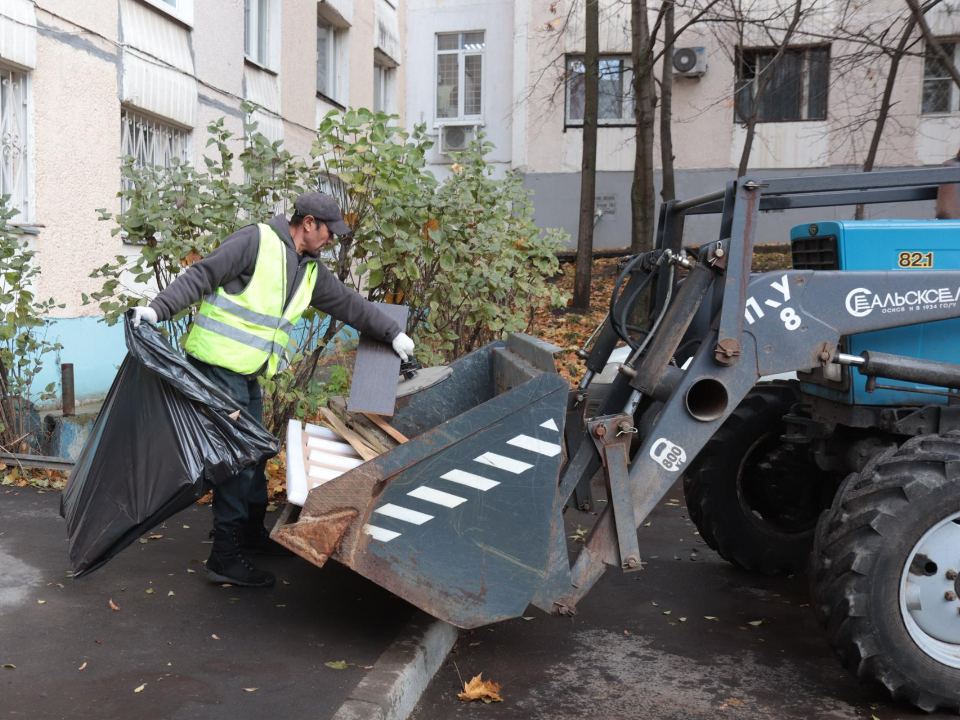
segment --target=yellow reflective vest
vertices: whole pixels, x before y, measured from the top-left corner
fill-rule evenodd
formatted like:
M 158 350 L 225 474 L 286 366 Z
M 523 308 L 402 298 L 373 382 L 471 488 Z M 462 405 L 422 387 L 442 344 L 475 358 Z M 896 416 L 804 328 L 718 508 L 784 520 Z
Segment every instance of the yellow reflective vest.
M 257 259 L 252 277 L 244 290 L 238 294 L 229 294 L 222 286 L 204 299 L 189 333 L 185 346 L 187 352 L 201 361 L 247 375 L 262 371 L 267 378 L 275 375 L 295 325 L 309 305 L 317 278 L 317 263 L 310 263 L 284 307 L 287 283 L 287 250 L 282 240 L 269 225 L 259 224 L 260 239 Z

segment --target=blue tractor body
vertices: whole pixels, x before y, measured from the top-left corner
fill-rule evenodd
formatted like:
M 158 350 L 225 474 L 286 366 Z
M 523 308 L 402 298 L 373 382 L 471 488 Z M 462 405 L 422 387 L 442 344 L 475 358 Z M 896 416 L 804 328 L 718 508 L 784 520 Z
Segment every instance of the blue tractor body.
M 928 310 L 930 305 L 954 308 L 960 300 L 960 287 L 930 287 L 922 281 L 922 270 L 960 269 L 960 221 L 934 220 L 871 220 L 867 221 L 831 221 L 795 226 L 790 233 L 795 269 L 919 272 L 916 290 L 900 296 L 885 296 L 864 288 L 851 292 L 837 312 L 861 316 L 872 313 L 908 313 Z M 952 319 L 848 336 L 844 352 L 857 355 L 866 350 L 956 364 L 960 356 L 960 319 Z M 946 404 L 947 398 L 941 395 L 878 389 L 869 394 L 865 387 L 867 378 L 854 370 L 842 389 L 835 384 L 805 381 L 800 384 L 803 392 L 848 405 L 892 406 Z M 910 388 L 927 386 L 886 379 L 884 384 Z

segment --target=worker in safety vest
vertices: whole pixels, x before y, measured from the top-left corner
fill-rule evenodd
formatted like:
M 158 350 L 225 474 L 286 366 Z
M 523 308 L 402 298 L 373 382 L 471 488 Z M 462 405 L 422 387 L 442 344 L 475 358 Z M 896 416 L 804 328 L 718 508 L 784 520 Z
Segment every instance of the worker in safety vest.
M 333 198 L 321 193 L 307 193 L 297 198 L 291 220 L 279 215 L 264 224 L 246 226 L 227 237 L 217 249 L 191 266 L 148 305 L 134 308 L 133 326 L 144 320 L 152 324 L 171 318 L 201 299 L 202 303 L 187 338 L 185 347 L 190 363 L 231 397 L 252 416 L 262 423 L 262 402 L 258 376 L 271 377 L 276 373 L 291 332 L 309 305 L 371 336 L 390 344 L 403 361 L 412 356 L 415 345 L 399 326 L 370 302 L 338 280 L 317 257 L 322 248 L 350 230 Z M 207 578 L 214 582 L 250 586 L 271 586 L 275 581 L 274 574 L 254 568 L 247 555 L 257 553 L 281 554 L 287 552 L 271 540 L 264 524 L 268 498 L 263 464 L 245 470 L 215 488 L 212 507 L 214 517 L 213 550 L 206 564 Z

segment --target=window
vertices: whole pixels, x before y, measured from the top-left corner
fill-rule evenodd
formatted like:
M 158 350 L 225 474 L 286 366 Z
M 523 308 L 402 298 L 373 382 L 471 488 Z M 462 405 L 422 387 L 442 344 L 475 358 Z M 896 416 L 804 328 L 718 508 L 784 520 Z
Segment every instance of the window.
M 482 114 L 482 96 L 483 62 L 485 43 L 483 32 L 464 32 L 466 33 L 437 34 L 437 99 L 436 116 L 437 120 L 454 119 L 480 118 Z
M 188 161 L 190 133 L 186 130 L 160 121 L 126 108 L 121 109 L 121 131 L 122 155 L 135 157 L 135 166 L 139 168 L 153 166 L 170 167 L 174 157 L 184 162 Z M 123 177 L 121 189 L 126 190 L 132 188 L 129 179 Z M 122 211 L 128 210 L 128 204 L 124 201 Z
M 187 25 L 192 26 L 194 17 L 193 6 L 194 0 L 146 0 L 147 3 L 176 18 Z
M 30 131 L 29 80 L 25 73 L 0 68 L 0 141 L 2 148 L 0 159 L 0 194 L 10 196 L 10 205 L 21 212 L 13 218 L 14 224 L 33 222 L 29 168 L 29 135 Z
M 269 67 L 271 60 L 270 46 L 271 38 L 271 0 L 244 0 L 244 53 L 246 58 L 264 67 Z
M 635 124 L 632 69 L 629 56 L 602 56 L 599 60 L 598 125 L 618 125 Z M 582 126 L 585 106 L 585 67 L 583 56 L 568 56 L 566 64 L 566 81 L 565 124 L 575 126 Z
M 922 101 L 922 114 L 941 114 L 960 111 L 960 100 L 956 86 L 945 66 L 938 58 L 929 55 L 924 58 L 924 71 Z M 957 64 L 957 50 L 960 44 L 956 42 L 941 42 L 940 44 L 945 53 Z
M 340 97 L 339 79 L 341 34 L 336 27 L 322 20 L 318 20 L 317 31 L 317 92 L 329 99 L 337 101 Z
M 375 63 L 374 68 L 374 89 L 373 108 L 375 112 L 381 111 L 389 113 L 394 111 L 393 104 L 395 69 L 379 63 Z
M 827 89 L 829 73 L 829 47 L 810 48 L 786 48 L 775 70 L 770 68 L 778 49 L 741 50 L 739 54 L 738 71 L 735 99 L 735 112 L 738 121 L 743 122 L 751 115 L 760 82 L 766 82 L 759 99 L 758 122 L 776 122 L 806 120 L 822 120 L 827 118 Z M 768 82 L 764 80 L 770 72 L 774 74 Z

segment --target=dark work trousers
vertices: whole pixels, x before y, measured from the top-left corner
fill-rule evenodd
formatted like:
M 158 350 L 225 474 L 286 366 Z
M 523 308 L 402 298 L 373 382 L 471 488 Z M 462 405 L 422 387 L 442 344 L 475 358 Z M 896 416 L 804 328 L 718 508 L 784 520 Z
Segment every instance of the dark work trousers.
M 267 486 L 264 471 L 266 461 L 257 465 L 245 468 L 241 472 L 216 486 L 213 492 L 212 506 L 215 530 L 219 532 L 230 532 L 240 529 L 248 519 L 262 524 L 268 502 Z M 262 424 L 262 403 L 261 390 L 256 376 L 245 376 L 224 368 L 208 364 L 188 355 L 187 359 L 198 371 L 233 399 L 258 422 Z

